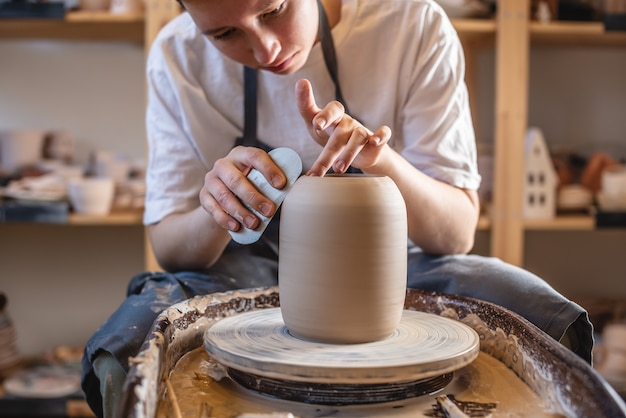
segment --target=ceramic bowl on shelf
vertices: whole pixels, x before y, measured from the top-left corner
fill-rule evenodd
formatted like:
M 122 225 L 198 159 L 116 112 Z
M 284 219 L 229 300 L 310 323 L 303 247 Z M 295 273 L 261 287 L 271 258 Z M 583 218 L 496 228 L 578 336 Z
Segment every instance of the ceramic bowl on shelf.
M 600 190 L 596 196 L 597 203 L 600 209 L 606 211 L 626 211 L 626 193 L 613 195 L 614 194 L 608 194 Z
M 88 215 L 108 215 L 111 209 L 115 192 L 115 183 L 113 179 L 107 178 L 82 178 L 80 179 L 73 179 L 68 182 L 68 195 L 73 208 L 76 213 Z
M 591 192 L 583 186 L 578 184 L 570 184 L 562 187 L 559 191 L 557 197 L 557 206 L 559 210 L 587 210 L 593 203 L 593 196 Z
M 601 188 L 596 197 L 599 205 L 601 209 L 609 211 L 621 211 L 626 210 L 626 165 L 621 164 L 617 165 L 614 165 L 608 168 L 602 173 Z
M 45 136 L 45 130 L 30 130 L 0 131 L 0 171 L 14 172 L 25 166 L 35 165 L 41 160 L 42 156 L 43 144 Z

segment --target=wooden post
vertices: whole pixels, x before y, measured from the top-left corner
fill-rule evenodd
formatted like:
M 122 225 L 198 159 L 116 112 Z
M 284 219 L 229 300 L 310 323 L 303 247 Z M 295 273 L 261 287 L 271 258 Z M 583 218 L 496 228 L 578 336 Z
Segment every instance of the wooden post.
M 523 266 L 524 229 L 523 216 L 524 164 L 524 142 L 527 125 L 529 54 L 529 0 L 499 0 L 497 8 L 496 59 L 496 89 L 495 142 L 494 197 L 492 219 L 491 254 L 515 265 Z
M 163 26 L 176 16 L 181 13 L 181 8 L 175 0 L 147 0 L 146 4 L 145 23 L 145 47 L 146 55 L 149 53 L 152 43 Z M 161 269 L 154 255 L 148 232 L 146 227 L 144 234 L 144 250 L 145 254 L 144 259 L 145 269 L 148 271 L 159 271 Z
M 145 49 L 148 53 L 153 41 L 162 27 L 181 12 L 181 8 L 176 0 L 147 0 L 146 3 L 145 26 Z

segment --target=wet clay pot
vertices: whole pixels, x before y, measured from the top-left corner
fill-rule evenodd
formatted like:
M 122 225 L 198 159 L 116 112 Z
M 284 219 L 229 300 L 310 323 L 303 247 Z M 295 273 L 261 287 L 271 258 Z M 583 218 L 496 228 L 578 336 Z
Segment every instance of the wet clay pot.
M 280 302 L 283 319 L 290 333 L 300 338 L 319 342 L 344 344 L 378 341 L 391 335 L 399 324 L 405 299 L 407 266 L 407 218 L 405 202 L 395 183 L 388 177 L 357 174 L 344 174 L 321 177 L 303 176 L 295 184 L 283 203 L 280 224 L 279 273 Z

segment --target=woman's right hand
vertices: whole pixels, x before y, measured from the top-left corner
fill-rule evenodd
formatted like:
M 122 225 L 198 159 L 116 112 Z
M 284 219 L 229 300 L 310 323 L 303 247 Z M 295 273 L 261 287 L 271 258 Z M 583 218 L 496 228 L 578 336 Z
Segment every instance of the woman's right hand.
M 306 174 L 310 175 L 323 176 L 332 168 L 336 173 L 344 173 L 350 165 L 366 172 L 378 163 L 392 134 L 391 129 L 385 125 L 379 127 L 373 132 L 351 116 L 346 113 L 343 105 L 337 101 L 332 101 L 320 108 L 316 102 L 310 82 L 305 79 L 297 81 L 295 90 L 297 106 L 311 136 L 323 149 Z
M 231 150 L 229 154 L 216 161 L 212 169 L 205 175 L 203 187 L 200 192 L 199 197 L 201 206 L 209 213 L 218 225 L 227 230 L 238 231 L 242 226 L 253 230 L 258 226 L 260 221 L 243 203 L 244 203 L 265 216 L 271 217 L 276 210 L 276 205 L 269 199 L 257 190 L 247 177 L 252 169 L 258 170 L 274 188 L 281 189 L 287 184 L 287 178 L 266 152 L 258 148 L 252 147 L 237 146 Z

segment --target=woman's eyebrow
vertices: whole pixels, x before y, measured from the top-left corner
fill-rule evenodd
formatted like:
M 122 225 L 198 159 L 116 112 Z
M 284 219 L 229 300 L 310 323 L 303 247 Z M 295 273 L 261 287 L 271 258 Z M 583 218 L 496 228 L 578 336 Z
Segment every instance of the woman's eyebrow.
M 227 27 L 221 27 L 217 28 L 204 30 L 202 32 L 203 35 L 211 36 L 217 33 L 219 33 L 227 29 L 225 28 Z
M 276 2 L 276 0 L 266 0 L 260 4 L 258 13 L 262 13 L 262 12 L 271 8 Z M 203 30 L 200 32 L 204 35 L 210 36 L 223 31 L 227 29 L 227 27 L 220 27 L 216 28 Z

